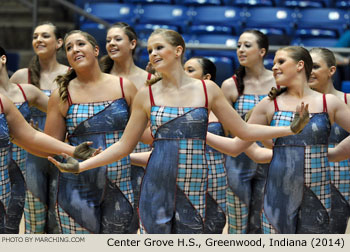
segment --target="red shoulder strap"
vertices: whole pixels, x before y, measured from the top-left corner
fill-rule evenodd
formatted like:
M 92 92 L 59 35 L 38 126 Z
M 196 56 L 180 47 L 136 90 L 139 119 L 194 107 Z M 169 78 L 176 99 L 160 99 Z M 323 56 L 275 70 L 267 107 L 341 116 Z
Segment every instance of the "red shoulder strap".
M 27 98 L 23 89 L 20 84 L 17 84 L 17 85 L 20 89 L 22 93 L 25 100 L 26 102 L 27 100 Z
M 123 87 L 123 79 L 124 78 L 120 77 L 120 85 L 122 93 L 122 97 L 125 98 Z
M 276 98 L 272 101 L 274 101 L 275 112 L 279 111 L 279 108 L 277 102 L 277 98 Z
M 28 69 L 28 83 L 32 84 L 31 83 L 31 76 L 29 68 Z
M 323 94 L 323 112 L 328 112 L 327 109 L 326 94 Z
M 70 94 L 68 90 L 68 89 L 67 87 L 67 91 L 68 97 L 67 98 L 69 106 L 71 106 L 73 104 Z
M 1 111 L 3 114 L 4 110 L 3 104 L 1 98 L 0 99 L 0 103 Z
M 151 106 L 155 106 L 155 104 L 152 91 L 151 86 L 150 84 L 149 86 L 149 93 Z
M 276 85 L 277 89 L 279 90 L 280 89 L 280 85 Z
M 238 88 L 238 84 L 236 75 L 233 75 L 232 78 L 234 80 L 237 90 L 237 91 L 239 95 L 243 95 L 242 94 L 239 90 Z
M 346 105 L 347 103 L 347 95 L 348 94 L 344 93 L 344 99 Z
M 150 73 L 148 73 L 147 80 L 150 80 L 152 76 L 152 74 Z
M 206 81 L 202 80 L 203 87 L 205 95 L 205 107 L 208 108 L 208 98 L 207 91 L 206 87 L 205 82 Z

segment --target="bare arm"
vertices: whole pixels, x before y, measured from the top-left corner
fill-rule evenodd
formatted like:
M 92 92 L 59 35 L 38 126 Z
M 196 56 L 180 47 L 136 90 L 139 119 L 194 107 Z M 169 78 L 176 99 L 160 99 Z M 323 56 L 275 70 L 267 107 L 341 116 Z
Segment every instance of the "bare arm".
M 82 162 L 79 165 L 79 172 L 80 172 L 111 163 L 121 159 L 131 153 L 140 139 L 147 125 L 148 119 L 149 103 L 148 105 L 149 98 L 148 93 L 148 89 L 143 89 L 137 93 L 133 105 L 131 116 L 124 132 L 121 139 L 106 149 L 98 155 Z M 52 161 L 56 164 L 52 159 L 49 160 Z
M 146 166 L 151 153 L 151 151 L 147 152 L 133 153 L 130 154 L 131 164 L 138 166 Z
M 343 160 L 350 159 L 350 136 L 349 136 L 346 138 L 334 148 L 329 148 L 328 151 L 328 160 L 332 162 L 338 162 Z
M 46 113 L 47 111 L 49 97 L 39 89 L 33 85 L 29 84 L 21 84 L 21 85 L 25 92 L 30 106 L 33 107 L 35 107 L 42 111 Z
M 65 114 L 68 109 L 68 105 L 67 102 L 63 103 L 61 101 L 58 92 L 58 90 L 55 90 L 52 94 L 49 99 L 48 105 L 48 109 L 44 132 L 49 135 L 59 140 L 64 141 L 66 136 L 66 129 L 65 118 L 63 114 L 64 113 Z
M 64 152 L 72 156 L 75 149 L 73 146 L 68 145 L 34 129 L 27 123 L 21 114 L 9 99 L 1 95 L 1 99 L 4 106 L 4 113 L 5 113 L 7 122 L 9 126 L 10 134 L 12 138 L 12 142 L 29 151 L 35 155 L 46 156 L 54 154 L 59 154 Z
M 281 127 L 271 127 L 263 125 L 251 124 L 247 124 L 229 104 L 222 93 L 220 89 L 212 82 L 206 80 L 207 84 L 210 104 L 212 110 L 219 120 L 224 126 L 227 129 L 235 135 L 244 140 L 252 141 L 272 139 L 273 138 L 286 136 L 294 134 L 290 127 L 285 126 Z
M 269 149 L 261 147 L 257 144 L 255 143 L 245 150 L 246 155 L 255 162 L 258 163 L 270 163 L 272 158 L 273 153 L 272 149 Z

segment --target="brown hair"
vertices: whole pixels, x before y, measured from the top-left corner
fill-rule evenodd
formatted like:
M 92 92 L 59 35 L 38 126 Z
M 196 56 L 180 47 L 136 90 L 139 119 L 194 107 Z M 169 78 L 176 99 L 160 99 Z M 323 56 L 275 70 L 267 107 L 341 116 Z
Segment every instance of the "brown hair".
M 319 54 L 322 58 L 327 64 L 328 67 L 336 66 L 336 59 L 333 52 L 330 50 L 326 48 L 316 47 L 318 48 L 313 48 L 310 50 L 310 54 L 313 53 Z
M 28 68 L 30 75 L 30 83 L 34 85 L 39 88 L 40 88 L 40 77 L 41 69 L 39 61 L 39 57 L 36 55 L 34 55 L 31 60 L 28 66 Z M 53 31 L 56 39 L 57 40 L 62 37 L 56 26 L 52 23 L 47 21 L 45 21 L 36 26 L 36 28 L 43 25 L 48 25 L 53 27 Z M 57 51 L 58 51 L 61 49 L 59 48 Z
M 115 23 L 108 29 L 107 34 L 109 30 L 113 28 L 121 28 L 127 36 L 130 42 L 133 40 L 138 40 L 135 30 L 129 25 L 126 23 L 122 22 L 119 22 Z M 109 56 L 108 54 L 104 56 L 103 56 L 100 61 L 101 70 L 106 73 L 110 73 L 110 72 L 112 69 L 114 62 Z M 136 46 L 132 51 L 132 55 L 134 55 L 136 48 Z
M 166 42 L 175 47 L 180 46 L 184 49 L 183 50 L 181 56 L 181 62 L 183 62 L 184 58 L 185 49 L 186 49 L 184 40 L 182 36 L 177 32 L 173 30 L 168 29 L 164 29 L 160 28 L 161 29 L 156 29 L 155 31 L 151 33 L 150 37 L 154 35 L 161 35 L 166 41 Z M 162 77 L 161 75 L 156 73 L 155 75 L 156 77 L 146 81 L 147 85 L 152 85 L 162 79 Z
M 258 44 L 259 49 L 265 48 L 266 52 L 264 56 L 264 57 L 267 55 L 269 47 L 269 44 L 268 37 L 264 34 L 258 30 L 245 30 L 241 35 L 245 33 L 250 33 L 254 35 L 255 35 L 257 44 Z M 246 74 L 246 71 L 244 66 L 240 65 L 239 66 L 235 72 L 236 77 L 237 81 L 237 86 L 239 94 L 242 94 L 244 90 L 244 80 L 243 80 Z
M 75 70 L 71 67 L 68 72 L 66 74 L 57 76 L 55 80 L 57 83 L 59 87 L 59 94 L 62 102 L 65 102 L 68 98 L 68 88 L 69 82 L 77 76 Z M 93 36 L 86 32 L 79 30 L 73 30 L 65 35 L 64 40 L 64 46 L 66 46 L 66 41 L 69 36 L 73 34 L 80 34 L 86 38 L 86 39 L 92 46 L 94 48 L 98 46 L 98 44 L 96 40 Z
M 289 46 L 278 49 L 277 51 L 287 51 L 289 56 L 290 57 L 296 62 L 300 61 L 304 61 L 304 65 L 305 73 L 307 81 L 309 80 L 311 73 L 313 65 L 313 62 L 310 53 L 304 47 L 298 46 Z M 278 89 L 273 95 L 269 95 L 270 99 L 272 100 L 276 98 L 277 96 L 281 94 L 287 90 L 286 86 L 285 88 Z

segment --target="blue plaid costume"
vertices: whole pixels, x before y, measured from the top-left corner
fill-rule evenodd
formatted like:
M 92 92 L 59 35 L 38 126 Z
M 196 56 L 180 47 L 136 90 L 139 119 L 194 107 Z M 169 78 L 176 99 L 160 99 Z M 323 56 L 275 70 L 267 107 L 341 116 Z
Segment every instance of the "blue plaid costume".
M 58 172 L 57 168 L 45 158 L 40 157 L 27 153 L 26 170 L 26 175 L 25 179 L 27 187 L 24 210 L 25 224 L 25 232 L 30 234 L 55 233 L 59 232 L 56 214 L 55 213 L 55 208 Z M 44 130 L 46 118 L 46 114 L 36 108 L 32 107 L 30 109 L 31 113 L 31 117 L 33 120 L 34 124 L 38 124 L 39 129 Z M 50 90 L 40 90 L 48 96 L 52 95 Z
M 6 119 L 5 114 L 3 114 L 3 106 L 0 98 L 1 111 L 0 118 L 0 234 L 4 234 L 6 232 L 7 228 L 6 229 L 8 219 L 7 218 L 8 210 L 11 198 L 11 191 L 10 176 L 8 167 L 10 162 L 9 158 L 10 154 L 10 140 L 9 131 Z
M 226 224 L 226 199 L 227 181 L 227 177 L 225 167 L 225 155 L 212 148 L 208 145 L 206 145 L 206 155 L 208 166 L 208 192 L 207 197 L 206 212 L 205 233 L 222 233 L 223 229 Z M 220 122 L 210 122 L 208 126 L 208 131 L 214 134 L 224 136 L 224 131 Z
M 131 165 L 131 179 L 133 190 L 135 201 L 135 206 L 138 207 L 139 202 L 140 188 L 143 175 L 144 177 L 145 168 L 141 166 Z M 133 152 L 134 153 L 147 152 L 151 150 L 152 148 L 150 145 L 142 143 L 143 142 L 138 142 L 138 143 Z M 151 79 L 152 75 L 150 72 L 147 77 L 147 81 Z
M 329 162 L 330 169 L 331 173 L 332 187 L 331 185 L 332 193 L 332 207 L 330 224 L 331 226 L 331 233 L 345 233 L 346 227 L 347 222 L 350 216 L 350 160 L 346 160 L 339 162 Z M 334 147 L 349 135 L 345 130 L 335 123 L 332 126 L 330 135 L 329 140 L 329 147 Z M 346 101 L 346 94 L 344 93 L 345 103 Z
M 20 223 L 23 213 L 25 198 L 26 184 L 25 186 L 26 162 L 27 152 L 23 149 L 16 145 L 11 142 L 11 147 L 10 151 L 11 159 L 9 166 L 9 172 L 11 184 L 11 199 L 8 208 L 6 228 L 6 233 L 19 233 L 19 229 Z M 30 110 L 28 102 L 22 87 L 18 83 L 18 86 L 22 92 L 25 101 L 23 102 L 15 103 L 16 106 L 28 123 L 30 119 Z
M 244 153 L 243 153 L 236 157 L 226 156 L 226 165 L 228 181 L 227 198 L 228 229 L 228 233 L 234 234 L 251 233 L 261 233 L 260 213 L 262 206 L 263 192 L 266 179 L 267 168 L 267 164 L 258 164 L 254 162 Z M 244 94 L 240 94 L 235 103 L 234 104 L 234 108 L 243 119 L 247 112 L 255 107 L 267 95 Z M 236 84 L 235 76 L 231 77 L 234 79 Z
M 264 202 L 262 216 L 262 227 L 264 233 L 329 233 L 329 216 L 331 208 L 331 192 L 330 173 L 328 165 L 328 139 L 330 131 L 330 124 L 326 108 L 325 99 L 324 95 L 324 112 L 312 114 L 309 122 L 300 134 L 275 139 L 275 144 L 273 150 L 273 157 L 269 169 L 264 196 Z M 279 111 L 276 100 L 275 105 L 276 111 L 272 119 L 271 125 L 276 126 L 288 126 L 292 122 L 295 113 L 290 111 Z
M 205 153 L 205 142 L 208 123 L 207 96 L 206 97 L 206 106 L 194 108 L 188 107 L 178 107 L 156 106 L 153 99 L 152 90 L 150 85 L 149 89 L 151 101 L 151 130 L 154 137 L 153 150 L 147 166 L 145 174 L 142 181 L 139 208 L 139 214 L 142 232 L 153 233 L 204 233 L 208 171 Z M 206 88 L 203 81 L 204 90 L 206 95 Z
M 128 156 L 120 160 L 111 164 L 86 171 L 79 174 L 59 173 L 57 201 L 57 208 L 61 233 L 136 233 L 138 228 L 137 213 L 134 209 L 134 200 L 130 176 L 130 158 Z M 68 99 L 70 105 L 67 112 L 66 119 L 66 124 L 69 143 L 74 146 L 86 141 L 92 141 L 94 149 L 100 146 L 105 149 L 112 145 L 120 139 L 122 135 L 129 118 L 129 107 L 124 97 L 111 101 L 74 104 Z M 122 89 L 122 78 L 120 80 Z

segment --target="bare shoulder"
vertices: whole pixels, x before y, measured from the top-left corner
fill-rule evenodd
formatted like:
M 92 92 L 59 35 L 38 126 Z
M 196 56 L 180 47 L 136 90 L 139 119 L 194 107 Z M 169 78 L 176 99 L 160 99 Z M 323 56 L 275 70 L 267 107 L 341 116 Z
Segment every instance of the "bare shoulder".
M 235 80 L 231 77 L 223 81 L 222 85 L 221 86 L 222 89 L 225 90 L 232 90 L 236 89 L 236 85 Z
M 11 79 L 10 77 L 11 82 L 18 83 L 28 83 L 28 68 L 24 68 L 17 70 L 11 77 Z

